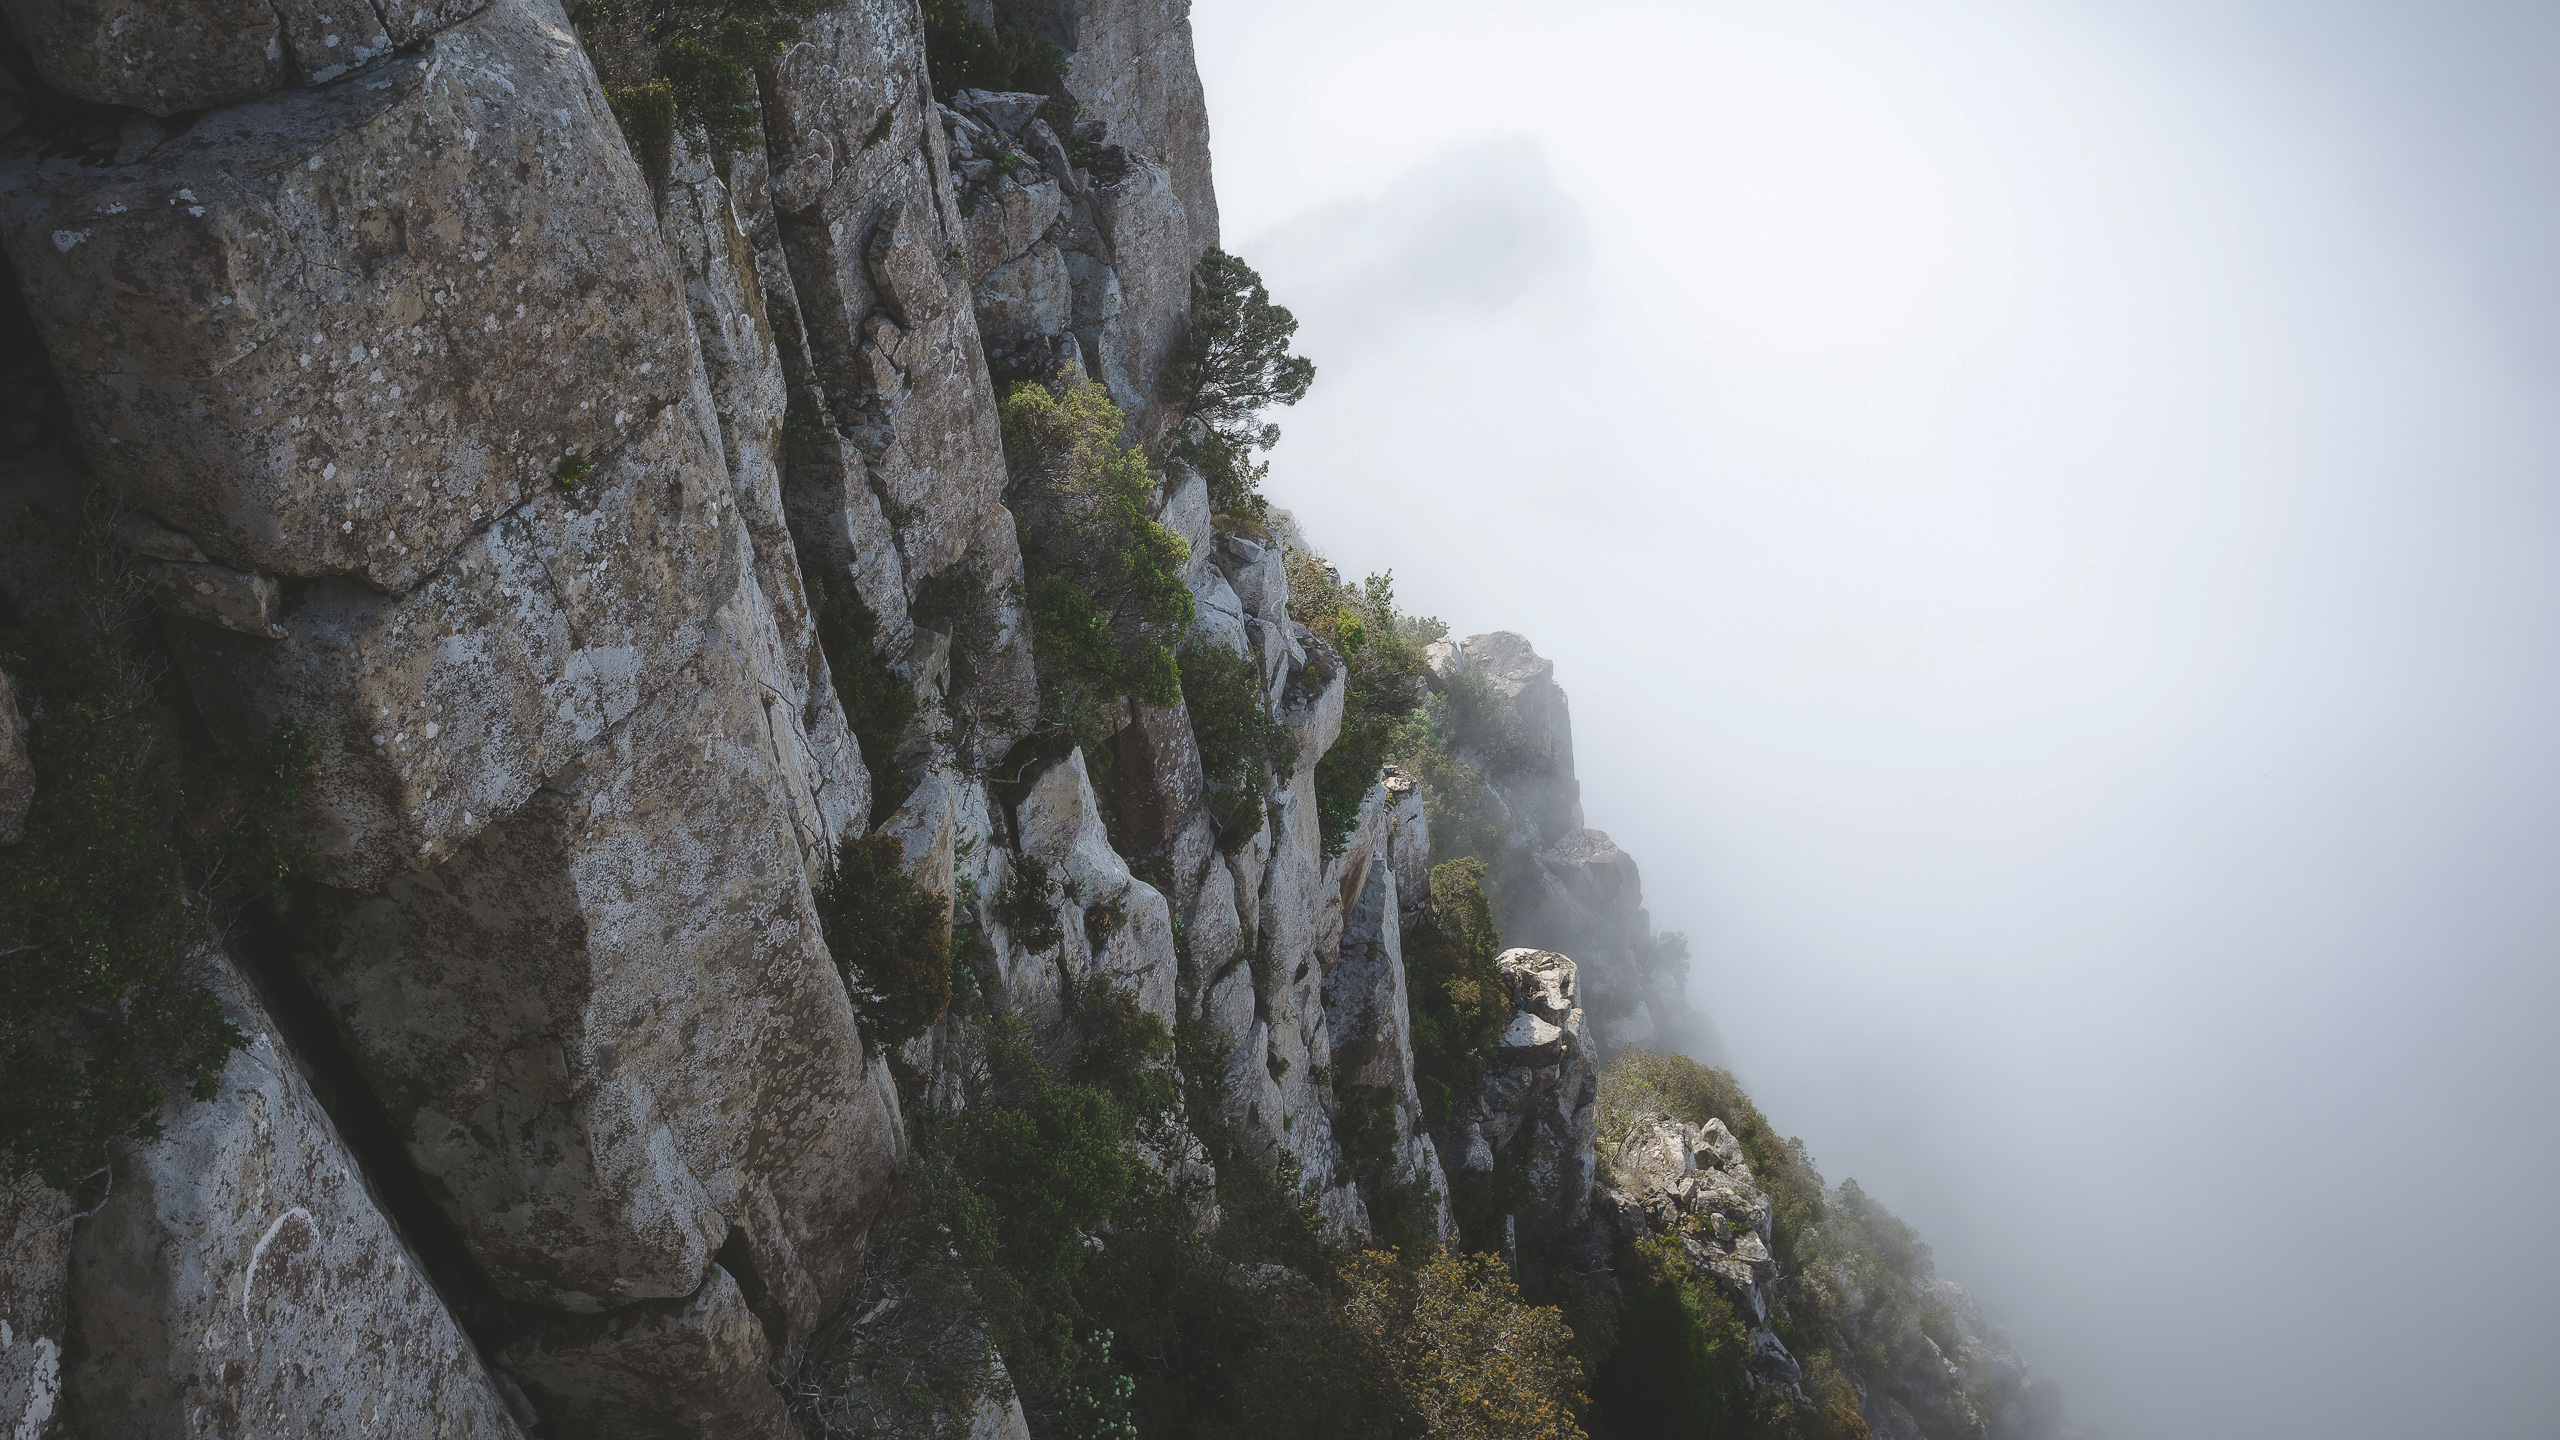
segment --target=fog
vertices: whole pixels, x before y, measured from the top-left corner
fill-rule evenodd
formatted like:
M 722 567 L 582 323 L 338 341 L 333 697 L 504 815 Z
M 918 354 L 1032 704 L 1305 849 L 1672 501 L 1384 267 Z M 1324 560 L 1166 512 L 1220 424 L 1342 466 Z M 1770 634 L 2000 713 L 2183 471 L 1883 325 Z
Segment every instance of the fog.
M 1226 243 L 1261 267 L 1320 367 L 1265 487 L 1352 574 L 1392 568 L 1408 609 L 1532 637 L 1572 695 L 1587 816 L 1640 860 L 1655 924 L 1693 938 L 1693 995 L 1771 1118 L 1917 1226 L 2087 1424 L 2141 1437 L 2560 1436 L 2560 1043 L 2560 407 L 2560 8 L 2161 0 L 1643 5 L 1492 0 L 1197 0 Z

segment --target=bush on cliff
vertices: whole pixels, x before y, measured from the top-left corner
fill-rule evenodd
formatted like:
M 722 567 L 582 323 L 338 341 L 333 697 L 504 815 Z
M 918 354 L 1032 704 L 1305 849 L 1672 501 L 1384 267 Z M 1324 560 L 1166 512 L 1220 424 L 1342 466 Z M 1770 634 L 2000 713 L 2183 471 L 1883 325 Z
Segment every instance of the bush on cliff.
M 949 1005 L 953 989 L 949 919 L 944 898 L 922 887 L 906 869 L 903 844 L 892 835 L 846 836 L 839 845 L 834 862 L 817 888 L 816 901 L 826 944 L 845 975 L 868 1041 L 891 1050 L 931 1029 Z
M 781 51 L 825 5 L 825 0 L 580 0 L 570 12 L 606 95 L 635 154 L 654 170 L 664 167 L 676 127 L 692 126 L 717 148 L 740 151 L 756 145 L 760 132 L 761 108 L 756 69 L 759 62 Z
M 1299 757 L 1296 736 L 1272 716 L 1257 664 L 1217 643 L 1185 646 L 1178 656 L 1182 690 L 1203 766 L 1209 810 L 1223 850 L 1232 853 L 1246 844 L 1262 825 L 1272 776 L 1287 773 Z
M 1257 487 L 1268 466 L 1253 459 L 1254 452 L 1269 450 L 1279 439 L 1279 427 L 1260 418 L 1269 407 L 1294 405 L 1304 397 L 1314 377 L 1313 361 L 1287 353 L 1298 324 L 1290 310 L 1272 303 L 1262 277 L 1241 259 L 1213 247 L 1196 262 L 1191 289 L 1191 314 L 1180 343 L 1162 377 L 1159 390 L 1184 426 L 1174 454 L 1202 472 L 1216 511 L 1252 513 L 1264 509 Z
M 877 649 L 878 617 L 847 581 L 828 582 L 812 572 L 805 577 L 815 633 L 828 664 L 831 681 L 868 772 L 872 789 L 870 820 L 874 825 L 894 812 L 909 791 L 897 761 L 896 750 L 914 715 L 914 687 L 893 669 Z
M 1031 31 L 1007 26 L 991 27 L 973 18 L 960 0 L 923 0 L 922 13 L 927 67 L 935 97 L 947 102 L 962 89 L 1036 93 L 1064 99 L 1068 57 L 1057 44 Z
M 1403 614 L 1396 606 L 1392 574 L 1373 575 L 1357 585 L 1342 584 L 1319 558 L 1292 547 L 1286 558 L 1290 614 L 1341 656 L 1346 670 L 1344 712 L 1340 736 L 1316 767 L 1319 824 L 1327 857 L 1339 854 L 1358 821 L 1361 804 L 1410 718 L 1421 710 L 1428 692 L 1425 646 L 1447 633 L 1440 621 Z
M 1190 554 L 1186 540 L 1149 516 L 1155 488 L 1144 455 L 1123 440 L 1124 419 L 1102 385 L 1062 372 L 1055 386 L 1023 383 L 1007 394 L 1000 415 L 1024 557 L 1044 717 L 1098 754 L 1102 708 L 1125 695 L 1167 709 L 1182 700 L 1175 645 L 1194 615 L 1194 600 L 1182 576 Z
M 1509 994 L 1496 961 L 1502 945 L 1483 886 L 1484 866 L 1475 859 L 1458 859 L 1433 867 L 1424 915 L 1403 937 L 1416 1083 L 1422 1097 L 1426 1120 L 1434 1128 L 1444 1127 L 1453 1116 L 1455 1101 L 1481 1081 L 1512 1012 Z
M 18 683 L 36 789 L 24 836 L 0 870 L 0 1044 L 5 1049 L 7 1085 L 0 1087 L 0 1141 L 9 1168 L 70 1191 L 99 1167 L 108 1138 L 150 1139 L 160 1133 L 160 1109 L 173 1092 L 209 1100 L 225 1057 L 243 1039 L 187 965 L 189 948 L 214 937 L 240 904 L 278 893 L 304 857 L 288 821 L 310 786 L 314 749 L 302 729 L 288 718 L 248 751 L 219 751 L 172 697 L 140 578 L 113 549 L 103 507 L 79 524 L 29 508 L 5 537 L 20 571 L 59 580 L 42 613 L 8 613 L 0 630 L 0 663 Z

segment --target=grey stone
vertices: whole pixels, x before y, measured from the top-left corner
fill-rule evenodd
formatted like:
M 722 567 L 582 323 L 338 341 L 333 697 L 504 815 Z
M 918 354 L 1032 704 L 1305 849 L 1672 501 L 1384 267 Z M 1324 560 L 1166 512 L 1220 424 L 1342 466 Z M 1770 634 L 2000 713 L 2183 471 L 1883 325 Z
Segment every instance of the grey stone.
M 1064 200 L 1058 182 L 1043 175 L 1026 178 L 1003 177 L 997 180 L 963 219 L 963 247 L 969 279 L 981 283 L 1002 267 L 1027 253 L 1058 217 Z
M 165 611 L 245 635 L 277 640 L 286 636 L 282 587 L 271 577 L 235 570 L 221 565 L 163 563 L 149 567 L 156 602 Z
M 794 138 L 777 161 L 787 172 L 815 134 L 827 137 L 836 157 L 828 189 L 805 214 L 779 216 L 779 230 L 813 375 L 838 422 L 863 433 L 867 474 L 895 531 L 910 582 L 956 564 L 997 508 L 1006 477 L 987 370 L 967 286 L 947 260 L 961 246 L 962 224 L 949 189 L 943 131 L 924 81 L 919 12 L 892 0 L 858 0 L 819 13 L 769 70 L 765 95 L 772 133 Z
M 549 1322 L 501 1350 L 499 1360 L 522 1382 L 545 1418 L 548 1432 L 571 1440 L 792 1440 L 796 1435 L 779 1394 L 765 1377 L 771 1356 L 768 1338 L 731 1274 L 713 1265 L 697 1291 L 684 1299 L 633 1306 L 602 1316 Z
M 1118 313 L 1101 322 L 1101 378 L 1143 435 L 1160 435 L 1167 418 L 1156 384 L 1179 341 L 1188 316 L 1192 270 L 1200 254 L 1171 176 L 1157 164 L 1141 159 L 1115 180 L 1094 183 L 1090 194 L 1096 226 L 1107 245 L 1121 303 Z
M 397 599 L 341 581 L 314 582 L 274 642 L 201 630 L 179 637 L 181 665 L 207 714 L 242 742 L 261 736 L 283 715 L 300 719 L 316 746 L 314 858 L 330 883 L 371 887 L 398 869 L 433 863 L 530 797 L 537 785 L 596 743 L 705 644 L 704 620 L 737 593 L 746 553 L 717 453 L 690 406 L 667 405 L 576 490 L 554 485 L 516 512 L 475 533 L 443 568 Z
M 1127 991 L 1143 1009 L 1172 1025 L 1177 970 L 1169 906 L 1161 892 L 1135 877 L 1111 844 L 1080 748 L 1042 774 L 1015 808 L 1023 853 L 1040 857 L 1059 881 L 1073 882 L 1082 898 L 1069 910 L 1063 954 L 1068 981 L 1077 986 L 1105 984 Z M 1091 951 L 1083 932 L 1082 911 L 1116 903 L 1123 915 L 1098 954 Z
M 0 672 L 0 844 L 18 844 L 34 798 L 35 778 L 28 751 L 28 722 L 20 707 L 14 681 L 4 672 Z
M 503 0 L 478 17 L 327 89 L 289 91 L 211 115 L 134 166 L 97 169 L 23 145 L 0 154 L 0 229 L 86 445 L 111 490 L 191 535 L 215 562 L 278 576 L 352 575 L 395 594 L 417 585 L 494 519 L 548 488 L 565 455 L 611 460 L 686 390 L 684 311 L 642 180 L 559 11 L 537 0 Z
M 978 328 L 991 356 L 1012 353 L 1034 338 L 1057 334 L 1067 328 L 1070 300 L 1066 266 L 1056 247 L 1043 244 L 991 271 L 974 289 Z
M 281 23 L 268 0 L 5 0 L 5 10 L 44 80 L 71 95 L 104 104 L 137 107 L 161 116 L 249 99 L 284 84 L 289 79 Z
M 875 1083 L 845 990 L 819 937 L 802 853 L 784 815 L 761 704 L 730 651 L 712 650 L 530 803 L 426 873 L 399 876 L 377 891 L 326 894 L 307 924 L 299 962 L 338 1020 L 370 1083 L 491 1282 L 512 1299 L 580 1313 L 691 1293 L 724 1238 L 739 1230 L 777 1323 L 795 1333 L 812 1324 L 849 1282 L 866 1228 L 901 1149 L 895 1100 Z
M 374 1199 L 357 1165 L 247 985 L 218 953 L 203 951 L 195 959 L 249 1043 L 225 1061 L 214 1100 L 172 1102 L 160 1141 L 116 1144 L 113 1195 L 76 1234 L 67 1297 L 76 1360 L 65 1376 L 67 1407 L 86 1434 L 140 1437 L 355 1437 L 388 1434 L 513 1437 L 520 1434 L 497 1385 Z
M 282 26 L 284 42 L 298 79 L 307 84 L 324 84 L 391 51 L 394 43 L 370 0 L 273 0 L 276 17 Z
M 1046 95 L 1023 92 L 994 92 L 973 89 L 960 91 L 954 98 L 957 105 L 1004 134 L 1015 135 L 1035 117 L 1048 100 Z

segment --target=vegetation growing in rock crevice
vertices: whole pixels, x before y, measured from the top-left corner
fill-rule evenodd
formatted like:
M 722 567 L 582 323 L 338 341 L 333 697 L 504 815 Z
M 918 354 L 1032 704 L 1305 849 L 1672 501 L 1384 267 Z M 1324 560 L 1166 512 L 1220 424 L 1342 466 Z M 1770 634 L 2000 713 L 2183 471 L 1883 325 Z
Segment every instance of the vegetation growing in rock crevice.
M 1150 517 L 1155 488 L 1144 454 L 1124 441 L 1124 418 L 1102 385 L 1063 371 L 1054 386 L 1023 383 L 1006 395 L 1000 414 L 1024 559 L 1044 718 L 1098 756 L 1104 708 L 1124 696 L 1167 709 L 1182 701 L 1176 645 L 1194 615 L 1194 600 L 1182 576 L 1190 554 L 1186 540 Z
M 111 547 L 104 508 L 77 525 L 29 508 L 6 534 L 16 570 L 56 578 L 62 593 L 45 597 L 44 613 L 11 613 L 0 633 L 0 663 L 19 684 L 37 787 L 23 840 L 0 871 L 0 1047 L 5 1047 L 7 1085 L 0 1088 L 0 1141 L 9 1168 L 69 1191 L 100 1165 L 105 1140 L 157 1136 L 162 1106 L 173 1092 L 210 1099 L 225 1056 L 243 1040 L 187 963 L 191 947 L 216 937 L 240 904 L 278 893 L 304 857 L 288 821 L 309 788 L 315 756 L 308 736 L 288 718 L 247 752 L 215 749 L 167 687 L 140 579 Z
M 832 684 L 871 781 L 870 823 L 874 824 L 894 813 L 912 788 L 898 762 L 897 750 L 914 716 L 914 686 L 878 653 L 879 618 L 847 581 L 828 581 L 813 573 L 804 576 L 815 633 L 829 669 Z
M 1436 620 L 1406 615 L 1396 608 L 1392 575 L 1373 575 L 1357 585 L 1341 584 L 1322 560 L 1294 547 L 1286 557 L 1290 614 L 1342 657 L 1346 672 L 1343 721 L 1339 737 L 1316 767 L 1317 814 L 1327 857 L 1339 854 L 1357 823 L 1361 805 L 1409 720 L 1423 705 L 1429 690 L 1425 646 L 1445 635 L 1446 627 Z
M 1273 304 L 1261 276 L 1243 260 L 1213 247 L 1196 262 L 1191 287 L 1191 312 L 1183 336 L 1162 377 L 1160 391 L 1182 427 L 1174 454 L 1203 474 L 1215 511 L 1258 514 L 1266 508 L 1257 488 L 1268 466 L 1254 459 L 1255 452 L 1269 450 L 1279 439 L 1278 427 L 1261 419 L 1268 407 L 1296 405 L 1305 395 L 1315 374 L 1312 360 L 1287 353 L 1298 324 L 1289 309 Z
M 922 11 L 927 66 L 935 96 L 947 103 L 964 89 L 1043 94 L 1064 102 L 1068 62 L 1064 51 L 1054 42 L 1034 32 L 1010 26 L 989 26 L 971 16 L 960 0 L 923 0 Z
M 1464 858 L 1442 863 L 1431 870 L 1429 897 L 1421 919 L 1404 933 L 1404 955 L 1416 1081 L 1427 1121 L 1435 1130 L 1449 1124 L 1458 1098 L 1480 1083 L 1513 1009 L 1496 960 L 1502 946 L 1483 887 L 1484 867 L 1480 861 Z
M 916 1112 L 914 1149 L 861 1293 L 815 1337 L 788 1393 L 809 1433 L 821 1437 L 926 1432 L 937 1413 L 947 1434 L 965 1432 L 970 1395 L 989 1387 L 999 1358 L 1038 1435 L 1084 1435 L 1098 1421 L 1117 1434 L 1293 1440 L 1338 1436 L 1570 1437 L 1575 1394 L 1569 1335 L 1556 1311 L 1526 1304 L 1498 1262 L 1421 1250 L 1360 1255 L 1327 1250 L 1286 1157 L 1261 1154 L 1226 1120 L 1228 1053 L 1195 1021 L 1173 1035 L 1124 993 L 1103 988 L 1079 999 L 1076 1050 L 1058 1073 L 1043 1067 L 1021 1020 L 957 1013 L 948 1034 L 949 1100 Z M 1148 1157 L 1187 1154 L 1216 1175 L 1217 1225 L 1203 1234 L 1192 1182 Z
M 1223 850 L 1232 853 L 1244 847 L 1261 826 L 1273 776 L 1287 774 L 1299 758 L 1297 737 L 1272 716 L 1259 668 L 1253 660 L 1212 642 L 1186 645 L 1177 656 L 1182 689 L 1203 768 L 1209 811 Z
M 664 169 L 677 127 L 692 127 L 719 149 L 740 150 L 754 146 L 760 134 L 761 107 L 756 67 L 796 38 L 803 23 L 825 9 L 825 0 L 578 0 L 570 14 L 633 153 L 653 170 Z
M 953 992 L 950 922 L 944 898 L 926 889 L 906 870 L 903 844 L 891 835 L 849 836 L 844 838 L 815 895 L 825 942 L 844 974 L 868 1041 L 890 1050 L 930 1030 L 945 1012 Z
M 1597 1392 L 1605 1397 L 1595 1436 L 1678 1434 L 1776 1440 L 1867 1440 L 1853 1370 L 1880 1377 L 1899 1369 L 1884 1340 L 1928 1327 L 1929 1252 L 1912 1231 L 1848 1181 L 1828 1192 L 1801 1140 L 1780 1135 L 1729 1073 L 1682 1057 L 1628 1049 L 1603 1073 L 1598 1098 L 1600 1152 L 1605 1158 L 1633 1122 L 1658 1111 L 1695 1125 L 1719 1119 L 1741 1144 L 1745 1163 L 1772 1206 L 1772 1250 L 1779 1276 L 1770 1324 L 1804 1368 L 1810 1408 L 1774 1403 L 1772 1391 L 1737 1387 L 1745 1353 L 1734 1349 L 1742 1327 L 1718 1286 L 1665 1245 L 1637 1258 L 1620 1324 L 1623 1341 Z M 1716 1417 L 1713 1427 L 1658 1419 L 1674 1413 Z

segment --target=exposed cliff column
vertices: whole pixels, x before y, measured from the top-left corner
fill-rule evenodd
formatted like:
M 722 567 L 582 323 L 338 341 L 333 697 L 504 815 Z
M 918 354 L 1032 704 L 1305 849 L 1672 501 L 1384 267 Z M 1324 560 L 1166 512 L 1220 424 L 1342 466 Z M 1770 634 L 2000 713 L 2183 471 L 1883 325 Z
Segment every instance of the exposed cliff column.
M 173 625 L 184 676 L 211 724 L 238 739 L 293 714 L 318 745 L 319 890 L 305 915 L 303 964 L 445 1211 L 502 1292 L 575 1311 L 700 1295 L 730 1237 L 778 1334 L 806 1328 L 844 1289 L 899 1143 L 895 1103 L 817 933 L 806 873 L 832 832 L 868 809 L 868 783 L 808 651 L 770 470 L 771 397 L 737 367 L 698 359 L 696 315 L 717 341 L 755 348 L 749 297 L 712 293 L 736 258 L 701 176 L 688 176 L 692 224 L 659 214 L 560 12 L 546 0 L 502 1 L 325 89 L 287 89 L 203 116 L 176 138 L 128 125 L 114 166 L 19 138 L 0 151 L 0 226 L 86 442 L 112 491 L 158 517 L 149 541 L 272 603 L 249 628 Z
M 1072 53 L 1068 85 L 1087 115 L 1102 122 L 1114 141 L 1148 156 L 1163 167 L 1182 214 L 1186 241 L 1193 255 L 1219 243 L 1218 210 L 1211 169 L 1210 140 L 1204 93 L 1196 70 L 1189 0 L 994 0 L 997 20 L 1045 35 Z
M 812 371 L 832 423 L 853 440 L 837 485 L 848 494 L 858 484 L 875 492 L 895 528 L 909 588 L 958 561 L 998 506 L 1006 477 L 989 381 L 965 280 L 951 260 L 963 240 L 923 65 L 918 12 L 894 0 L 860 0 L 813 18 L 766 77 L 766 122 L 775 147 L 776 207 Z M 823 509 L 795 499 L 794 511 Z

